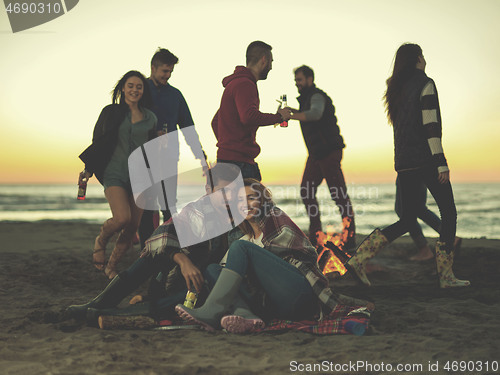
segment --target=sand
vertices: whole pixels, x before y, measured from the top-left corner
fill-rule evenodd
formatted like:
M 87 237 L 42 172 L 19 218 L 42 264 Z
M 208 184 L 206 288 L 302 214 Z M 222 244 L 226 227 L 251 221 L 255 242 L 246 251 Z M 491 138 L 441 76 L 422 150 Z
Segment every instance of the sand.
M 0 374 L 276 374 L 303 373 L 357 374 L 414 373 L 436 374 L 457 373 L 444 371 L 447 361 L 471 361 L 468 373 L 494 373 L 490 369 L 500 362 L 500 240 L 465 239 L 455 265 L 456 274 L 471 281 L 473 287 L 457 290 L 442 290 L 438 288 L 433 261 L 418 265 L 407 258 L 416 250 L 408 237 L 397 240 L 374 259 L 369 276 L 374 286 L 368 289 L 358 286 L 351 279 L 336 281 L 335 286 L 342 293 L 375 300 L 376 308 L 369 331 L 361 337 L 347 335 L 321 336 L 298 332 L 234 335 L 221 332 L 190 331 L 102 330 L 71 320 L 60 321 L 61 313 L 67 305 L 86 302 L 106 285 L 107 281 L 90 263 L 92 242 L 98 232 L 98 225 L 52 222 L 34 223 L 0 223 L 0 279 Z M 122 268 L 133 262 L 139 251 L 137 244 L 122 261 Z M 396 371 L 397 364 L 423 366 L 415 371 Z M 361 361 L 359 367 L 345 367 Z M 483 368 L 479 372 L 479 360 Z

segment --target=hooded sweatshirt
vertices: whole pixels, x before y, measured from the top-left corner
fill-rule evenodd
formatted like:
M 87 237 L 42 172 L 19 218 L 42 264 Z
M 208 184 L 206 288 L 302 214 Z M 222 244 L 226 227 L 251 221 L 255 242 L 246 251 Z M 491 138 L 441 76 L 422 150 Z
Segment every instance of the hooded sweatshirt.
M 224 78 L 222 82 L 224 89 L 220 106 L 212 121 L 212 128 L 217 139 L 217 159 L 250 163 L 255 164 L 254 160 L 260 152 L 260 147 L 256 142 L 256 133 L 259 126 L 270 125 L 281 122 L 281 116 L 278 114 L 271 114 L 261 113 L 259 110 L 260 101 L 255 77 L 249 69 L 243 66 L 237 66 L 233 74 Z

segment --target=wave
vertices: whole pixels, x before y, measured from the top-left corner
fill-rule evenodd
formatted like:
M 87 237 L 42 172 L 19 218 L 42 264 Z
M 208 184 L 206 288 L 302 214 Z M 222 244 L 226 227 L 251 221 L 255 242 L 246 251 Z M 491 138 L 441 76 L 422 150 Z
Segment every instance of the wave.
M 76 200 L 77 186 L 73 185 L 0 185 L 0 221 L 37 221 L 41 220 L 78 221 L 93 223 L 101 223 L 110 217 L 110 210 L 100 185 L 89 185 L 87 191 L 87 199 L 80 201 Z M 500 184 L 453 184 L 458 216 L 458 236 L 500 238 Z M 395 188 L 394 184 L 368 184 L 366 185 L 348 185 L 348 190 L 356 215 L 356 225 L 360 233 L 368 233 L 376 227 L 384 227 L 398 220 L 394 210 Z M 280 185 L 271 187 L 273 198 L 279 207 L 295 220 L 300 227 L 306 229 L 309 222 L 300 195 L 299 186 Z M 317 196 L 324 225 L 331 224 L 339 227 L 341 220 L 338 209 L 332 200 L 326 187 L 322 185 L 318 190 Z M 436 213 L 440 213 L 429 193 L 427 206 Z M 196 191 L 186 188 L 182 194 L 189 198 Z M 435 232 L 423 225 L 425 235 L 436 236 Z

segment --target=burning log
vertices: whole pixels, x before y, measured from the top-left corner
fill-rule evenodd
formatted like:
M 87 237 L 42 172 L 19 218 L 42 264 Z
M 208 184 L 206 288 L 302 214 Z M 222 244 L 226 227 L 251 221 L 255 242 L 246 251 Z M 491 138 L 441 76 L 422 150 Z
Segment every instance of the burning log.
M 335 256 L 344 264 L 350 259 L 350 255 L 346 253 L 346 252 L 342 250 L 332 242 L 331 241 L 327 241 L 325 245 L 325 247 L 326 247 L 332 251 L 334 256 Z

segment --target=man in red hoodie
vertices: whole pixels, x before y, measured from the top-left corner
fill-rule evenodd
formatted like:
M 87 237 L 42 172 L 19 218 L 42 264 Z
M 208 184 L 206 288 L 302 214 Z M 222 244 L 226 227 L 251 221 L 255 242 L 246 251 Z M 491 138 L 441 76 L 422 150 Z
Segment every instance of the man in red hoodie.
M 276 114 L 265 113 L 259 112 L 259 96 L 256 81 L 266 79 L 269 72 L 272 68 L 272 47 L 261 41 L 254 41 L 247 47 L 246 56 L 246 66 L 237 66 L 233 74 L 224 78 L 222 82 L 224 89 L 220 106 L 212 121 L 212 127 L 217 140 L 217 161 L 222 162 L 237 164 L 241 169 L 243 178 L 254 178 L 260 181 L 261 177 L 260 171 L 255 159 L 260 152 L 260 147 L 256 142 L 256 133 L 259 126 L 272 125 L 290 119 L 290 112 L 288 108 L 279 109 Z

